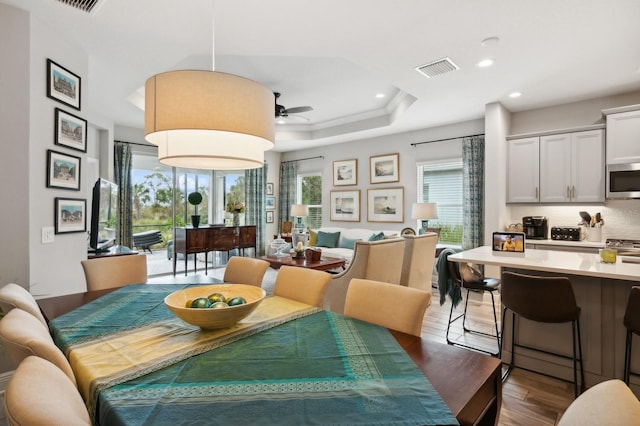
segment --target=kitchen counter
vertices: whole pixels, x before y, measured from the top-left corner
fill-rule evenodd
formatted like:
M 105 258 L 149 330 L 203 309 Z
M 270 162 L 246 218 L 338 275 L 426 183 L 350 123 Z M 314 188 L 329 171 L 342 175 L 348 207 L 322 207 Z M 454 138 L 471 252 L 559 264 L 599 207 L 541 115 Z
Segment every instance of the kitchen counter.
M 584 248 L 590 248 L 597 249 L 604 248 L 606 242 L 592 242 L 584 240 L 579 241 L 557 240 L 546 239 L 542 240 L 532 239 L 528 239 L 524 242 L 527 246 L 531 245 L 538 246 L 536 245 L 547 246 L 567 247 Z
M 483 246 L 448 256 L 449 260 L 459 262 L 467 262 L 504 267 L 550 272 L 554 273 L 632 281 L 640 282 L 640 264 L 634 263 L 623 263 L 620 256 L 615 264 L 609 264 L 601 263 L 598 253 L 582 253 L 578 252 L 532 249 L 528 249 L 523 253 L 493 252 L 490 246 Z
M 564 276 L 569 278 L 581 313 L 580 321 L 586 385 L 590 386 L 612 378 L 622 378 L 624 359 L 626 330 L 623 321 L 627 301 L 632 287 L 640 284 L 640 263 L 624 263 L 619 255 L 615 264 L 600 263 L 599 254 L 573 251 L 526 249 L 524 253 L 493 252 L 490 246 L 484 246 L 447 256 L 450 261 L 493 265 L 501 270 L 541 276 Z M 518 332 L 518 343 L 555 352 L 571 354 L 571 324 L 547 324 L 532 322 L 519 317 L 515 325 Z M 516 347 L 515 365 L 572 381 L 572 362 L 568 360 Z M 511 360 L 510 346 L 511 338 L 511 315 L 507 315 L 504 326 L 502 359 L 508 362 Z M 640 397 L 640 377 L 631 377 L 631 389 Z M 632 371 L 640 371 L 640 356 L 632 360 Z

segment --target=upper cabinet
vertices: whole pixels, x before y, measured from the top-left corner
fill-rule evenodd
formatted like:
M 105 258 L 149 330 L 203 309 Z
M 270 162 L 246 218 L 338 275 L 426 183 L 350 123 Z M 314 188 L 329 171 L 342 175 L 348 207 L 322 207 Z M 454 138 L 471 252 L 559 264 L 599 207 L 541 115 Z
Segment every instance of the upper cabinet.
M 640 105 L 632 105 L 630 106 L 603 110 L 603 114 L 606 118 L 607 134 L 606 163 L 611 164 L 640 163 Z
M 508 136 L 508 162 L 507 203 L 582 203 L 605 202 L 605 165 L 604 161 L 605 149 L 603 130 L 601 125 L 588 127 L 594 130 L 576 131 L 569 131 L 561 133 L 545 132 L 534 135 Z

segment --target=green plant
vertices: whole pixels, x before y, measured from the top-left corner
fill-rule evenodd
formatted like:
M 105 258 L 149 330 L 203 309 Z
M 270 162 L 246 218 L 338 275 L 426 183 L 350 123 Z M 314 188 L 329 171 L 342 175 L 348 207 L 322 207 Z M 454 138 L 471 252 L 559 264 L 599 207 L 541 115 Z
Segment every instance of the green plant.
M 189 194 L 188 195 L 187 199 L 190 204 L 194 205 L 195 209 L 195 215 L 199 214 L 198 213 L 198 205 L 202 203 L 203 198 L 201 194 L 200 193 L 196 191 Z

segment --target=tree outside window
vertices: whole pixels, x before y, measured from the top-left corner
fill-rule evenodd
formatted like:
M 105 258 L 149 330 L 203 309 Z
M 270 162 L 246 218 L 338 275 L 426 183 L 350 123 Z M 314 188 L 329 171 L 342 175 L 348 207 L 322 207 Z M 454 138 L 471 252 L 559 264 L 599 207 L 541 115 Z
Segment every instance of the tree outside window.
M 303 225 L 312 229 L 317 229 L 321 227 L 322 223 L 322 177 L 320 173 L 315 173 L 311 174 L 298 175 L 298 190 L 297 199 L 299 204 L 303 204 L 308 206 L 309 216 L 303 218 Z

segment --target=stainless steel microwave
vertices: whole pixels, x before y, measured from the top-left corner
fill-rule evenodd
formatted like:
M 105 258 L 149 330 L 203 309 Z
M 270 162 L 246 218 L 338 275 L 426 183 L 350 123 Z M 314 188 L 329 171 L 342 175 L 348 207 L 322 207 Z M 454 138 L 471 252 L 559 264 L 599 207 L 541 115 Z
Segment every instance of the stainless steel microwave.
M 628 164 L 613 164 L 607 165 L 606 188 L 606 198 L 611 199 L 640 198 L 640 163 L 632 163 Z

